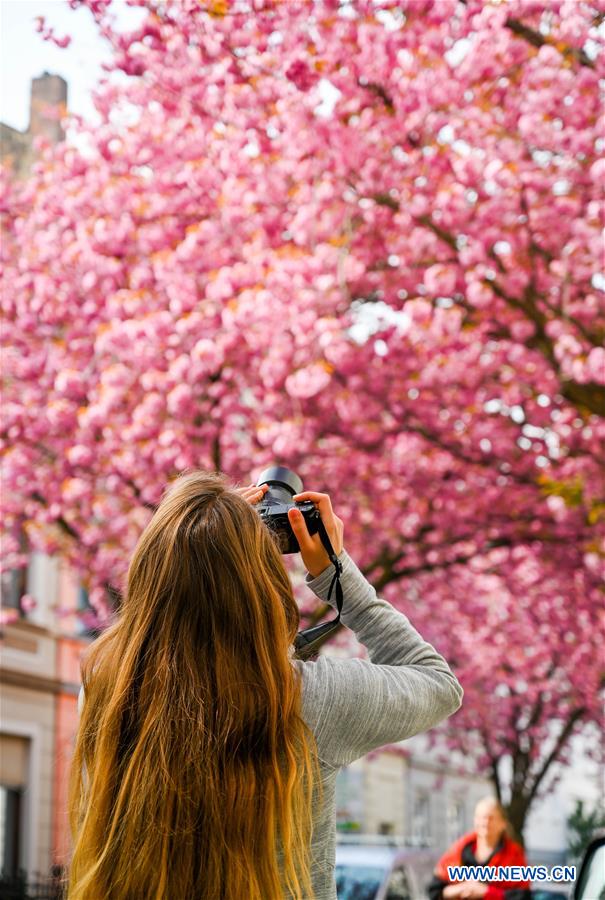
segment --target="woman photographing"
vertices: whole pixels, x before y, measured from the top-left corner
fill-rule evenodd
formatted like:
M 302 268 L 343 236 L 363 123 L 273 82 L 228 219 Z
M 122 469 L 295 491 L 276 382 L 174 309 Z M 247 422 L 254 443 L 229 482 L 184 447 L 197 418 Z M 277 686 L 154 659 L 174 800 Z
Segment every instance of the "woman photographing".
M 435 876 L 429 887 L 430 900 L 502 900 L 530 900 L 529 882 L 480 881 L 476 879 L 453 883 L 448 874 L 448 867 L 459 866 L 475 867 L 480 866 L 499 867 L 526 866 L 527 862 L 523 848 L 510 837 L 508 824 L 503 807 L 494 797 L 485 797 L 476 805 L 474 816 L 474 830 L 460 838 L 440 859 L 435 870 Z
M 71 818 L 74 843 L 68 898 L 79 900 L 334 900 L 335 784 L 338 769 L 374 749 L 430 728 L 459 708 L 463 691 L 443 658 L 415 631 L 405 616 L 380 599 L 343 548 L 343 525 L 326 494 L 306 491 L 293 499 L 314 502 L 342 568 L 343 620 L 369 650 L 369 660 L 321 657 L 314 662 L 295 659 L 292 650 L 300 616 L 277 543 L 254 508 L 266 488 L 233 489 L 222 476 L 191 472 L 172 482 L 137 544 L 128 569 L 126 590 L 117 621 L 92 645 L 83 666 L 83 700 L 72 771 Z M 327 599 L 333 568 L 318 535 L 310 535 L 301 512 L 294 508 L 287 513 L 307 570 L 307 584 L 322 601 Z

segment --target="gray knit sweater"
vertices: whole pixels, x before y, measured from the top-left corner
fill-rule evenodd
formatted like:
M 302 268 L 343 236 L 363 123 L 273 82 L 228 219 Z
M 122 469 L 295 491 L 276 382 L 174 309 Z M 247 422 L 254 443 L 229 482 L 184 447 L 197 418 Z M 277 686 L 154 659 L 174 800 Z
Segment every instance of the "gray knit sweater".
M 323 805 L 316 812 L 312 847 L 314 900 L 337 900 L 334 872 L 335 850 L 335 782 L 339 769 L 378 747 L 405 739 L 430 728 L 457 710 L 461 704 L 463 690 L 446 662 L 431 645 L 424 641 L 405 616 L 380 598 L 345 551 L 338 557 L 344 567 L 341 578 L 344 600 L 341 619 L 369 650 L 369 660 L 320 657 L 314 662 L 294 661 L 301 673 L 303 690 L 303 717 L 316 737 L 324 797 Z M 314 579 L 307 574 L 306 583 L 320 599 L 326 600 L 334 570 L 331 566 Z

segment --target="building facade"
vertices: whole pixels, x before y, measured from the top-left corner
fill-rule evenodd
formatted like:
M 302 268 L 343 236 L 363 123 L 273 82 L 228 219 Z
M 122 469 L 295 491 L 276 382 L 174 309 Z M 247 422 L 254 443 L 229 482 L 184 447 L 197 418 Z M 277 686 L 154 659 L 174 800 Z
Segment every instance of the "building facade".
M 26 614 L 20 614 L 3 627 L 0 662 L 0 866 L 10 876 L 23 869 L 31 878 L 36 874 L 47 875 L 53 865 L 63 865 L 67 860 L 69 841 L 67 814 L 67 778 L 77 721 L 80 656 L 90 640 L 85 634 L 79 636 L 69 631 L 71 620 L 57 615 L 57 608 L 76 610 L 81 593 L 78 582 L 59 560 L 35 552 L 30 558 L 25 581 L 28 595 L 35 599 L 36 605 Z M 15 608 L 15 596 L 10 593 L 10 580 L 3 575 L 3 607 L 5 611 Z
M 35 873 L 47 874 L 53 864 L 62 862 L 67 838 L 65 817 L 57 812 L 59 807 L 65 808 L 65 770 L 71 747 L 79 677 L 77 659 L 87 640 L 69 633 L 74 623 L 55 616 L 58 604 L 77 605 L 78 591 L 58 561 L 37 553 L 30 555 L 27 569 L 2 572 L 2 614 L 15 620 L 3 627 L 0 655 L 0 867 L 8 876 L 21 868 L 31 876 Z M 65 136 L 60 120 L 67 110 L 67 83 L 59 76 L 45 72 L 31 83 L 29 127 L 24 133 L 0 122 L 1 161 L 14 179 L 25 180 L 36 158 L 35 139 L 42 136 L 52 143 L 62 141 Z M 21 597 L 26 594 L 35 598 L 36 606 L 30 612 L 21 608 Z
M 0 151 L 2 164 L 11 171 L 15 179 L 22 180 L 26 178 L 35 160 L 34 140 L 38 137 L 43 137 L 52 143 L 57 143 L 65 139 L 65 134 L 60 121 L 61 116 L 67 112 L 67 99 L 68 93 L 67 84 L 61 76 L 46 72 L 32 80 L 30 96 L 30 119 L 28 128 L 24 133 L 0 121 Z
M 345 768 L 338 774 L 336 795 L 337 825 L 339 832 L 364 835 L 389 835 L 404 845 L 430 847 L 439 855 L 459 836 L 473 829 L 474 808 L 481 798 L 495 794 L 490 781 L 469 771 L 461 758 L 452 758 L 451 764 L 445 764 L 430 747 L 426 736 L 419 735 L 401 744 L 373 753 Z M 605 772 L 592 752 L 588 737 L 577 737 L 573 743 L 571 764 L 554 773 L 559 778 L 553 789 L 534 801 L 524 829 L 525 849 L 530 863 L 551 866 L 568 861 L 567 819 L 572 814 L 577 800 L 582 800 L 589 811 L 605 793 Z
M 414 738 L 401 744 L 370 755 L 353 763 L 340 772 L 337 781 L 337 825 L 340 832 L 387 835 L 406 845 L 430 847 L 441 853 L 454 839 L 472 828 L 474 807 L 481 798 L 493 792 L 488 780 L 482 777 L 461 771 L 459 767 L 445 765 L 437 760 L 424 741 Z

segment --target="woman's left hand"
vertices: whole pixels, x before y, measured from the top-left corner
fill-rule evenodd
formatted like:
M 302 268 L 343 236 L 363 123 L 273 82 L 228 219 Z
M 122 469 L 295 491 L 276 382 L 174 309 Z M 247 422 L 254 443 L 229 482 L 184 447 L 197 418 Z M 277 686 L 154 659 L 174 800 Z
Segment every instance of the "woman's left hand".
M 253 484 L 243 487 L 239 487 L 235 489 L 236 492 L 252 505 L 257 504 L 264 495 L 269 486 L 265 483 L 259 487 Z
M 465 886 L 462 882 L 457 884 L 449 884 L 445 886 L 442 890 L 442 897 L 446 900 L 460 900 L 464 896 L 463 891 Z
M 464 900 L 479 900 L 484 897 L 487 892 L 487 886 L 483 883 L 475 881 L 470 881 L 463 884 L 464 889 L 461 896 Z

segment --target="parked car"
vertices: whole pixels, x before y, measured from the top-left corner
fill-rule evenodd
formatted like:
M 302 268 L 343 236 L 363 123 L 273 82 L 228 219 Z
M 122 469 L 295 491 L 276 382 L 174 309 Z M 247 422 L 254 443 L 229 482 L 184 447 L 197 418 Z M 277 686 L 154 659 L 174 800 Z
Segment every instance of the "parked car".
M 586 850 L 578 872 L 572 896 L 574 900 L 605 900 L 605 831 L 602 831 L 590 842 Z
M 554 891 L 538 888 L 532 890 L 532 900 L 585 900 L 605 900 L 605 830 L 600 830 L 589 843 L 577 871 L 577 876 L 573 886 L 564 894 Z
M 553 891 L 545 889 L 541 886 L 537 887 L 532 887 L 531 892 L 531 900 L 569 900 L 569 895 L 560 891 Z
M 427 896 L 426 888 L 431 879 L 437 856 L 432 850 L 418 847 L 399 847 L 393 844 L 376 845 L 339 843 L 336 848 L 335 876 L 338 900 L 426 900 Z

